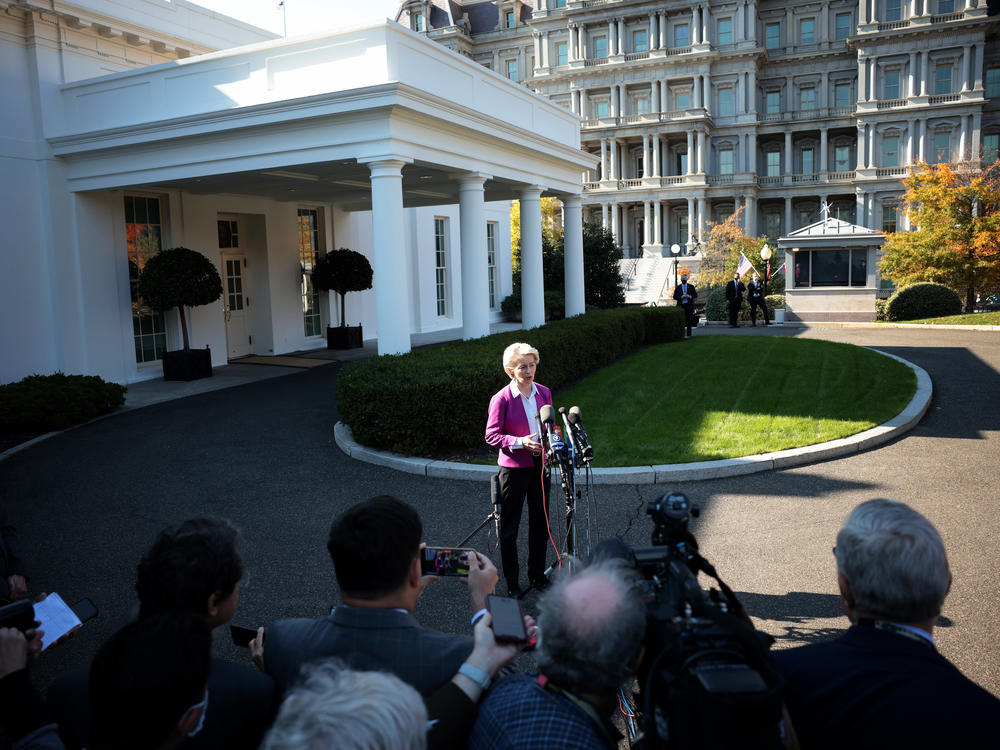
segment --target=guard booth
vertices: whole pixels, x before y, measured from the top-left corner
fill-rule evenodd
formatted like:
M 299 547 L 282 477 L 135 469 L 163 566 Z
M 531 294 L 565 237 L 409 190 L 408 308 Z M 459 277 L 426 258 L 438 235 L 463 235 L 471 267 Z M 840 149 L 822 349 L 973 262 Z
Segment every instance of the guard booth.
M 873 322 L 876 318 L 875 304 L 879 282 L 876 261 L 885 237 L 883 233 L 827 216 L 822 220 L 804 227 L 778 239 L 778 247 L 786 259 L 785 320 L 791 322 Z

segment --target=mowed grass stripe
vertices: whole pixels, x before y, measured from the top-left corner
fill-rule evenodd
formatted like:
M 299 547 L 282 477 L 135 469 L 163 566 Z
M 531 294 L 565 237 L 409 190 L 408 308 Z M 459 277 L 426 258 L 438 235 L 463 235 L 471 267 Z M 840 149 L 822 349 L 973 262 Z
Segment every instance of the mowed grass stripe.
M 713 460 L 769 452 L 818 443 L 854 434 L 881 423 L 898 414 L 914 394 L 917 380 L 909 367 L 873 351 L 853 346 L 813 340 L 719 335 L 651 347 L 597 373 L 568 390 L 556 394 L 556 405 L 580 405 L 595 452 L 595 466 L 624 466 Z

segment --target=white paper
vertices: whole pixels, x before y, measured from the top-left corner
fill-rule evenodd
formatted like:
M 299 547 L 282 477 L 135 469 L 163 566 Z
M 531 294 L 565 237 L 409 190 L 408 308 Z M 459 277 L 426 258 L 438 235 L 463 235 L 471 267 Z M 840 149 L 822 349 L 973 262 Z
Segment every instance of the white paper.
M 81 621 L 58 594 L 52 592 L 42 601 L 34 604 L 35 619 L 41 622 L 41 628 L 44 632 L 42 644 L 43 650 L 74 628 L 82 624 Z

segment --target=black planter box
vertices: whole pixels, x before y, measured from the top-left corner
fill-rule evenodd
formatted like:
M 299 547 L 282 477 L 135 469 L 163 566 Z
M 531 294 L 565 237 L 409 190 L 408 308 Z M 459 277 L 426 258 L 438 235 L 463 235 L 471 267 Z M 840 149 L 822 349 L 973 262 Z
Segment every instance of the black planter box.
M 357 326 L 335 327 L 327 327 L 328 349 L 348 349 L 361 348 L 363 345 L 362 325 Z
M 189 381 L 212 376 L 211 350 L 207 347 L 203 349 L 179 350 L 164 353 L 162 360 L 164 380 L 183 381 Z

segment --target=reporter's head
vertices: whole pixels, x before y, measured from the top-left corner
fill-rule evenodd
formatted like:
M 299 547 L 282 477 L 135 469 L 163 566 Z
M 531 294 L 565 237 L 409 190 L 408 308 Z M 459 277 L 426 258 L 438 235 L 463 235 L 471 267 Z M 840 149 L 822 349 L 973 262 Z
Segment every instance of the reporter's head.
M 335 520 L 330 531 L 328 547 L 340 588 L 345 595 L 362 600 L 378 599 L 398 590 L 407 583 L 414 560 L 418 556 L 422 532 L 421 518 L 412 507 L 391 496 L 384 495 L 371 498 L 352 507 Z

